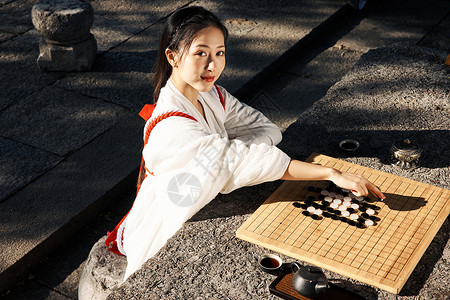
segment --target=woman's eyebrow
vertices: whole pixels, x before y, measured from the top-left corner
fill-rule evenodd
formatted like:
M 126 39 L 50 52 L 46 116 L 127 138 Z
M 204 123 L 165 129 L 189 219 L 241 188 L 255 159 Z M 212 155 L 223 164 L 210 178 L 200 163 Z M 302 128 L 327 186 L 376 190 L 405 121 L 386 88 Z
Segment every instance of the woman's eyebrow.
M 201 44 L 202 45 L 193 45 L 196 47 L 211 48 L 209 45 L 205 45 Z M 214 48 L 225 48 L 225 45 L 221 45 L 216 47 Z

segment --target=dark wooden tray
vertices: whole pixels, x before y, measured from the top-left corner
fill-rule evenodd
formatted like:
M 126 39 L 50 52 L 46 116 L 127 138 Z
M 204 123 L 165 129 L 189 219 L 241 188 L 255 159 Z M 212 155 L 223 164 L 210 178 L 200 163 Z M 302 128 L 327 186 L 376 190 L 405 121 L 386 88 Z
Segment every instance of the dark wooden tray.
M 291 300 L 295 300 L 299 299 L 303 300 L 307 300 L 312 299 L 303 296 L 297 293 L 294 289 L 292 283 L 293 273 L 285 273 L 280 275 L 273 281 L 269 287 L 269 291 L 273 294 L 284 299 Z M 340 299 L 353 300 L 364 300 L 364 298 L 356 294 L 339 287 L 331 283 L 330 284 L 330 288 L 324 293 L 313 299 L 322 300 L 331 299 L 335 300 Z

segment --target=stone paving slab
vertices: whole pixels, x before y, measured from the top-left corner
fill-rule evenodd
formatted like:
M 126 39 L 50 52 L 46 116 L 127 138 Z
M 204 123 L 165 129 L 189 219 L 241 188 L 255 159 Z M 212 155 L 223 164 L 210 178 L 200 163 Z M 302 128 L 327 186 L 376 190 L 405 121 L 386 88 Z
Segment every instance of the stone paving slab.
M 4 32 L 3 33 L 0 29 L 0 43 L 8 40 L 14 37 L 15 35 L 16 34 Z
M 443 19 L 439 21 L 439 23 L 434 26 L 430 32 L 419 41 L 420 45 L 428 47 L 432 47 L 440 49 L 444 51 L 448 51 L 450 47 L 450 10 L 448 8 L 447 13 Z
M 27 263 L 41 258 L 69 236 L 73 234 L 83 226 L 86 220 L 99 213 L 99 207 L 106 205 L 107 198 L 115 195 L 104 196 L 130 174 L 134 174 L 140 160 L 141 132 L 136 131 L 136 127 L 143 126 L 143 121 L 133 113 L 129 112 L 122 115 L 118 123 L 81 149 L 69 156 L 57 166 L 21 190 L 2 204 L 0 212 L 0 221 L 2 225 L 0 232 L 0 251 L 2 259 L 0 265 L 0 281 L 3 286 L 16 279 L 27 267 Z
M 150 27 L 155 23 L 164 18 L 177 8 L 189 4 L 188 0 L 166 1 L 126 1 L 128 0 L 116 1 L 110 0 L 108 1 L 95 1 L 91 3 L 95 14 L 94 24 L 91 31 L 97 40 L 98 44 L 98 52 L 103 53 L 110 50 L 131 38 L 140 32 Z M 159 30 L 152 33 L 159 38 Z
M 376 49 L 364 54 L 352 70 L 330 89 L 326 95 L 300 116 L 299 120 L 288 128 L 280 147 L 294 157 L 302 158 L 314 151 L 337 157 L 372 168 L 446 188 L 450 188 L 449 133 L 449 80 L 444 62 L 447 53 L 432 49 L 398 44 L 387 47 Z M 231 299 L 275 299 L 267 290 L 274 277 L 261 272 L 255 265 L 257 257 L 268 250 L 235 238 L 235 231 L 275 188 L 276 182 L 238 190 L 228 195 L 221 195 L 214 200 L 172 237 L 156 256 L 148 261 L 107 298 L 112 299 L 158 297 L 168 299 L 200 297 L 211 290 Z M 324 271 L 331 281 L 368 299 L 436 299 L 447 294 L 450 281 L 448 262 L 450 258 L 449 223 L 448 219 L 442 227 L 398 296 L 331 272 Z M 413 171 L 402 171 L 390 165 L 386 160 L 391 142 L 406 135 L 417 140 L 424 150 L 422 166 Z M 337 145 L 340 138 L 351 137 L 358 139 L 363 145 L 355 156 L 348 157 L 339 152 Z M 214 205 L 222 206 L 226 201 L 227 207 L 221 213 Z M 419 123 L 414 122 L 419 114 L 423 117 Z M 104 252 L 105 259 L 115 259 Z M 248 207 L 241 208 L 241 204 L 249 202 Z M 251 193 L 257 189 L 261 192 L 255 195 Z M 422 122 L 426 122 L 428 126 L 424 130 Z M 285 261 L 291 260 L 283 256 Z M 264 189 L 268 195 L 263 195 Z
M 147 28 L 136 34 L 132 37 L 121 44 L 114 48 L 111 52 L 118 52 L 127 53 L 142 57 L 146 60 L 152 60 L 152 65 L 156 58 L 159 47 L 159 43 L 160 39 L 159 33 L 162 33 L 165 22 L 165 20 L 161 20 L 153 24 Z M 151 72 L 153 69 L 147 69 L 147 72 Z
M 72 74 L 57 82 L 56 85 L 62 88 L 71 90 L 82 94 L 101 99 L 132 109 L 136 112 L 140 111 L 144 104 L 150 102 L 152 93 L 151 82 L 151 70 L 154 62 L 134 54 L 114 51 L 116 52 L 109 52 L 97 59 L 94 63 L 93 70 L 79 74 Z
M 330 44 L 344 45 L 350 49 L 362 52 L 366 52 L 370 49 L 399 42 L 408 43 L 416 43 L 422 39 L 425 34 L 435 26 L 435 24 L 449 12 L 450 8 L 447 0 L 435 0 L 432 5 L 427 1 L 367 1 L 367 8 L 361 17 L 361 20 L 352 31 L 341 35 L 341 38 L 336 42 L 334 41 Z M 384 18 L 384 12 L 390 11 L 389 19 Z M 371 35 L 372 39 L 366 39 L 367 35 Z
M 31 30 L 26 33 L 15 38 L 2 43 L 0 49 L 0 78 L 2 78 L 2 83 L 0 91 L 0 99 L 6 99 L 0 102 L 0 111 L 11 104 L 23 99 L 35 92 L 40 90 L 44 87 L 52 84 L 65 75 L 65 73 L 59 72 L 41 72 L 37 65 L 36 61 L 39 54 L 38 42 L 40 37 L 36 30 Z
M 103 1 L 92 1 L 91 5 L 92 5 L 96 14 L 100 16 L 106 16 L 111 17 L 119 21 L 130 24 L 130 28 L 144 24 L 150 25 L 179 8 L 195 1 L 183 0 L 166 1 L 162 0 L 143 1 L 123 0 L 107 0 Z
M 346 74 L 351 67 L 357 62 L 361 55 L 361 53 L 339 46 L 325 49 L 318 55 L 315 53 L 307 54 L 290 66 L 285 68 L 284 71 L 297 77 L 300 77 L 329 84 L 331 86 Z
M 0 134 L 4 136 L 52 153 L 64 156 L 81 148 L 86 144 L 112 126 L 118 121 L 118 117 L 126 112 L 124 108 L 62 89 L 53 87 L 43 88 L 40 93 L 33 94 L 26 98 L 17 102 L 4 111 L 0 112 Z
M 8 139 L 0 137 L 0 203 L 4 202 L 7 198 L 32 181 L 62 161 L 63 157 Z
M 271 87 L 263 90 L 253 99 L 251 99 L 251 105 L 262 112 L 284 132 L 292 123 L 296 122 L 302 112 L 311 106 L 316 101 L 325 95 L 330 85 L 326 83 L 318 82 L 298 77 L 288 74 L 282 74 L 276 80 Z
M 227 66 L 218 82 L 232 92 L 240 88 L 243 84 L 262 71 L 284 52 L 309 33 L 311 29 L 317 26 L 341 7 L 342 3 L 335 1 L 266 1 L 258 2 L 258 10 L 254 9 L 254 3 L 234 0 L 221 3 L 217 3 L 213 1 L 202 0 L 195 3 L 213 11 L 229 26 L 230 36 L 227 53 Z
M 0 6 L 0 28 L 4 31 L 15 34 L 21 34 L 26 32 L 31 29 L 33 29 L 33 25 L 31 19 L 31 9 L 36 1 L 34 0 L 17 0 L 13 1 L 3 0 L 0 3 L 5 5 Z

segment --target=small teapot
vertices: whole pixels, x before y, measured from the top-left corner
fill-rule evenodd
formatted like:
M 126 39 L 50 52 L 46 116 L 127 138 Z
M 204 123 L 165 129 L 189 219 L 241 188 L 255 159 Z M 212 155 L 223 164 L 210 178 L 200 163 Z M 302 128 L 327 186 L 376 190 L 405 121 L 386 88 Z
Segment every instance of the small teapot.
M 294 290 L 304 297 L 313 298 L 318 296 L 324 292 L 329 288 L 328 281 L 321 269 L 311 266 L 302 267 L 297 263 L 293 261 L 291 268 L 294 274 L 292 281 Z

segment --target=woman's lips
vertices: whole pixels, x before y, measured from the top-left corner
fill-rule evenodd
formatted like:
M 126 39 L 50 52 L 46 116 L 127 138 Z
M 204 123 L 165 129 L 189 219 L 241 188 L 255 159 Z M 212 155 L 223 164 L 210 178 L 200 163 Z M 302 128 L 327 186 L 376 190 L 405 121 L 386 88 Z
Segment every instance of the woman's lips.
M 202 76 L 201 78 L 207 82 L 213 82 L 215 77 L 213 76 Z

